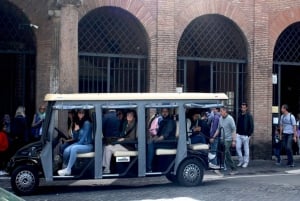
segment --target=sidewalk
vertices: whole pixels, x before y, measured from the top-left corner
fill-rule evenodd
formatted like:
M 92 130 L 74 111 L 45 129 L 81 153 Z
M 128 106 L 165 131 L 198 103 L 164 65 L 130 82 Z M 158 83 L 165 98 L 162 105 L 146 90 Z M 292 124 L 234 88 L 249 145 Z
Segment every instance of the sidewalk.
M 286 161 L 286 156 L 282 156 L 282 161 L 281 165 L 276 165 L 275 162 L 276 162 L 274 158 L 274 160 L 250 160 L 249 164 L 247 168 L 238 167 L 238 174 L 241 175 L 246 175 L 265 174 L 279 174 L 288 173 L 285 171 L 299 170 L 300 172 L 300 157 L 298 156 L 294 156 L 294 159 L 295 167 L 290 167 L 286 166 L 287 160 Z M 238 162 L 236 157 L 233 157 L 233 158 L 237 165 Z M 226 176 L 226 171 L 225 174 Z

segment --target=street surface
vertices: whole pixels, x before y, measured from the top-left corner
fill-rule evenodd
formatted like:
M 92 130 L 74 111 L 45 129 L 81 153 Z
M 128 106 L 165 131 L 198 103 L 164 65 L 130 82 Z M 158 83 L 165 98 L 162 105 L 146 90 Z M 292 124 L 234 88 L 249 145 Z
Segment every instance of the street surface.
M 210 171 L 206 172 L 203 185 L 196 187 L 182 187 L 172 183 L 163 177 L 129 179 L 120 179 L 116 180 L 112 179 L 106 180 L 56 182 L 48 183 L 41 182 L 41 185 L 37 194 L 30 196 L 23 196 L 22 198 L 29 201 L 81 201 L 97 201 L 123 201 L 127 200 L 136 201 L 207 201 L 220 200 L 224 201 L 231 200 L 281 200 L 298 201 L 300 197 L 300 170 L 296 168 L 292 170 L 279 173 L 247 175 L 243 174 L 232 176 L 225 175 L 224 177 L 217 176 Z M 1 187 L 11 192 L 10 184 L 8 179 L 1 178 L 0 183 Z

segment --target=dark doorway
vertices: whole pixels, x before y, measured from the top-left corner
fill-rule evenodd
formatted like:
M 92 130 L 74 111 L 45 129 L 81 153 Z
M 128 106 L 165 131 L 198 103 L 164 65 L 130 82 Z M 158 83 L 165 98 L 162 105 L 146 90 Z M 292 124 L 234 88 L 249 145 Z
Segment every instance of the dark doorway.
M 299 83 L 300 73 L 300 66 L 281 66 L 281 105 L 284 104 L 288 104 L 290 109 L 290 112 L 294 114 L 296 116 L 300 111 L 300 87 Z
M 1 1 L 0 8 L 0 71 L 1 77 L 0 86 L 0 90 L 2 98 L 0 106 L 0 117 L 4 114 L 9 114 L 13 117 L 17 107 L 20 105 L 25 106 L 26 110 L 26 115 L 30 117 L 30 119 L 35 111 L 35 79 L 36 65 L 35 61 L 36 47 L 36 41 L 34 32 L 31 23 L 22 11 L 16 6 L 8 1 Z
M 187 86 L 186 91 L 191 92 L 210 92 L 210 81 L 211 77 L 209 76 L 210 74 L 210 64 L 209 62 L 193 61 L 188 61 L 187 64 L 188 68 L 187 69 Z

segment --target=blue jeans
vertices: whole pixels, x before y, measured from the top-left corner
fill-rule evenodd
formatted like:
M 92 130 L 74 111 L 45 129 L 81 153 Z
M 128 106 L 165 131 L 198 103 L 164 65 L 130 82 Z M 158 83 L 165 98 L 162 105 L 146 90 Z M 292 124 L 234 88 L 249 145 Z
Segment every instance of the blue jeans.
M 210 153 L 217 155 L 215 156 L 216 157 L 209 162 L 211 162 L 215 165 L 218 165 L 218 157 L 219 153 L 218 148 L 219 139 L 217 138 L 216 137 L 211 145 L 210 149 Z
M 274 152 L 274 154 L 277 159 L 277 163 L 280 163 L 281 161 L 281 155 L 280 154 L 281 150 L 281 146 L 279 143 L 278 145 L 276 144 L 273 150 Z
M 146 167 L 147 171 L 152 171 L 152 164 L 156 149 L 159 148 L 165 148 L 167 149 L 176 148 L 176 145 L 174 143 L 170 143 L 158 142 L 159 143 L 150 142 L 147 147 L 147 156 Z
M 284 137 L 284 143 L 285 147 L 288 160 L 287 166 L 288 165 L 292 165 L 293 163 L 293 152 L 292 148 L 293 142 L 293 136 L 295 135 L 291 134 L 285 134 L 283 135 Z
M 84 153 L 91 152 L 93 148 L 93 145 L 91 144 L 83 145 L 77 144 L 73 144 L 69 146 L 64 150 L 63 156 L 63 160 L 65 165 L 67 164 L 67 169 L 71 170 L 71 169 L 75 163 L 77 155 L 77 153 Z

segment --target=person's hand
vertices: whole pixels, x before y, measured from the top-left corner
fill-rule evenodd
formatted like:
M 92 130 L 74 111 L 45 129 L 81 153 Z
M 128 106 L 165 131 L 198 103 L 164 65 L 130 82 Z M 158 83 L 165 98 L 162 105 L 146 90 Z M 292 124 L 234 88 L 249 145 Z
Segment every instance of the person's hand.
M 158 136 L 160 137 L 156 136 L 153 138 L 154 143 L 155 142 L 161 141 L 165 138 L 162 136 Z
M 214 138 L 210 138 L 209 140 L 211 144 L 214 142 Z
M 233 149 L 236 145 L 236 142 L 237 141 L 233 140 L 231 146 L 232 144 Z
M 201 127 L 198 126 L 194 128 L 194 132 L 200 132 L 201 131 Z
M 293 138 L 295 143 L 297 143 L 297 136 L 293 135 L 295 136 Z
M 78 131 L 80 128 L 78 124 L 75 124 L 74 129 L 74 131 Z

